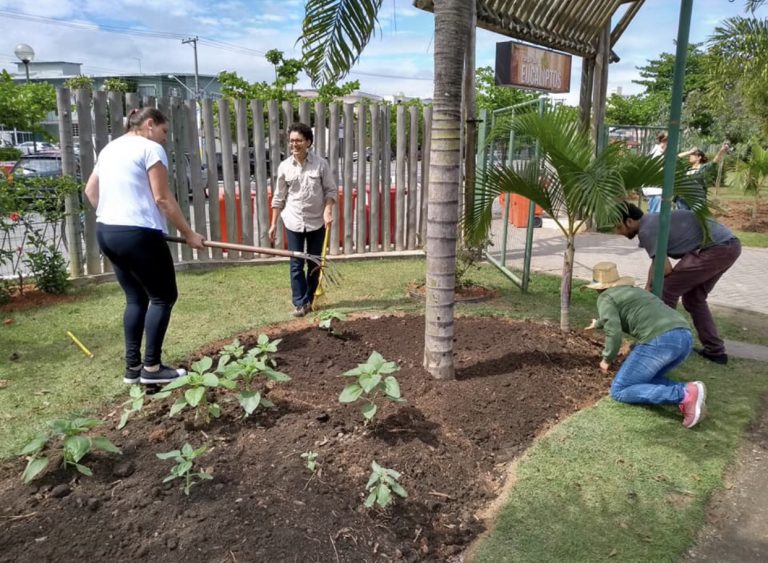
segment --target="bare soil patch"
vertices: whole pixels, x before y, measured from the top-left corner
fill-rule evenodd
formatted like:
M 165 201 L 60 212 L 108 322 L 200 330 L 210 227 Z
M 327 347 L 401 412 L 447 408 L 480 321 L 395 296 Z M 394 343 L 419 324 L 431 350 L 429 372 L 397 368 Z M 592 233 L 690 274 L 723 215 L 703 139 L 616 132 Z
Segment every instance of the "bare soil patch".
M 714 210 L 714 215 L 717 220 L 732 230 L 762 233 L 768 233 L 768 206 L 763 202 L 759 203 L 757 216 L 754 222 L 752 216 L 753 201 L 741 200 L 743 201 L 727 201 L 717 202 L 719 209 Z
M 575 411 L 605 396 L 612 377 L 596 369 L 601 344 L 579 334 L 563 335 L 556 326 L 494 318 L 461 318 L 457 320 L 456 381 L 436 382 L 422 368 L 424 318 L 410 315 L 360 319 L 343 323 L 344 340 L 302 323 L 272 329 L 269 336 L 283 338 L 277 357 L 278 368 L 292 377 L 290 382 L 272 386 L 269 397 L 277 407 L 243 419 L 234 398 L 217 397 L 224 410 L 222 418 L 205 427 L 196 427 L 190 415 L 167 418 L 169 403 L 150 402 L 144 416 L 131 421 L 123 431 L 114 430 L 121 411 L 117 405 L 104 412 L 109 422 L 99 430 L 123 450 L 123 456 L 97 454 L 83 461 L 95 472 L 91 479 L 53 468 L 33 486 L 21 485 L 22 460 L 0 466 L 0 561 L 174 561 L 197 562 L 234 561 L 458 561 L 462 552 L 486 527 L 478 514 L 500 493 L 508 463 L 522 453 L 540 433 Z M 365 361 L 374 349 L 402 367 L 397 374 L 407 405 L 385 404 L 374 427 L 364 427 L 358 406 L 338 404 L 338 396 L 347 381 L 337 376 Z M 171 465 L 154 456 L 187 443 L 212 446 L 201 464 L 213 471 L 213 480 L 194 487 L 187 498 L 176 483 L 161 485 Z M 386 510 L 363 508 L 364 490 L 372 460 L 400 472 L 409 497 Z M 312 476 L 299 456 L 307 450 L 317 451 L 320 470 Z M 241 336 L 247 348 L 255 344 L 255 333 Z M 201 355 L 219 353 L 220 343 L 201 350 Z
M 0 304 L 0 314 L 16 312 L 39 308 L 51 305 L 75 301 L 81 297 L 79 295 L 67 293 L 58 295 L 46 293 L 32 286 L 25 286 L 21 292 L 16 286 L 11 290 L 10 303 Z

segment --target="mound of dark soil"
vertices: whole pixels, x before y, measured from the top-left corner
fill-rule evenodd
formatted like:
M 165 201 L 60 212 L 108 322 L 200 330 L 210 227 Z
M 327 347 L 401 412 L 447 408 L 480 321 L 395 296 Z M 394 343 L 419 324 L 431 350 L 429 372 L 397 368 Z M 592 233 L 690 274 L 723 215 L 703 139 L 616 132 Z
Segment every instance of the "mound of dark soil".
M 611 378 L 598 370 L 600 344 L 578 335 L 564 335 L 554 326 L 489 318 L 458 318 L 456 344 L 457 380 L 436 382 L 422 369 L 423 317 L 381 317 L 343 323 L 344 340 L 312 327 L 271 330 L 270 336 L 283 338 L 277 357 L 278 368 L 292 377 L 290 382 L 271 386 L 269 397 L 277 407 L 246 418 L 232 397 L 216 396 L 224 415 L 207 426 L 196 425 L 191 412 L 168 419 L 170 401 L 150 403 L 143 416 L 132 420 L 122 432 L 114 430 L 121 408 L 113 406 L 101 431 L 123 449 L 123 456 L 96 454 L 83 460 L 95 473 L 90 479 L 54 468 L 32 486 L 21 485 L 22 460 L 0 467 L 0 560 L 5 561 L 319 561 L 452 561 L 485 527 L 477 515 L 499 493 L 508 462 L 524 451 L 538 434 L 562 418 L 605 395 Z M 374 349 L 401 366 L 398 376 L 407 405 L 384 404 L 373 427 L 364 427 L 358 406 L 338 404 L 338 395 L 348 381 L 338 375 L 365 361 Z M 185 496 L 178 483 L 161 484 L 172 464 L 154 456 L 187 443 L 212 447 L 201 462 L 214 476 Z M 363 508 L 371 461 L 402 473 L 401 482 L 410 495 L 385 510 Z M 313 475 L 306 469 L 300 453 L 317 451 L 319 470 Z M 241 336 L 246 346 L 254 345 L 256 333 Z M 218 344 L 201 353 L 219 353 Z

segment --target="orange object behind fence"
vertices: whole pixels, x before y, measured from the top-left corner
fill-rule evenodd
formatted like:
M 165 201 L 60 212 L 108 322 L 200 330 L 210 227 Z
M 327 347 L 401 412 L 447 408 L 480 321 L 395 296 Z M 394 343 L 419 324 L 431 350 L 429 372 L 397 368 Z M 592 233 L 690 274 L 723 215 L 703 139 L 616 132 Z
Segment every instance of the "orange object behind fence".
M 528 223 L 530 200 L 520 195 L 512 193 L 510 201 L 511 201 L 508 222 L 518 228 L 523 228 L 527 227 Z M 502 210 L 502 216 L 505 211 L 506 205 L 506 194 L 502 193 L 499 198 Z M 543 213 L 543 209 L 539 206 L 535 204 L 534 217 L 540 217 Z

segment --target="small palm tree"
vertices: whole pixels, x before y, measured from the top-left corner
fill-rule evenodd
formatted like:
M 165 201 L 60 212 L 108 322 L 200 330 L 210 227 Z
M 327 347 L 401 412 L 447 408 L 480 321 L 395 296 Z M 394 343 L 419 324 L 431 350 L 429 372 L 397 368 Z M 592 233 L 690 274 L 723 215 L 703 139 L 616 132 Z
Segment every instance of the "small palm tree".
M 727 184 L 731 187 L 742 190 L 746 194 L 751 194 L 754 199 L 752 209 L 752 215 L 751 220 L 753 228 L 756 224 L 760 196 L 768 187 L 768 151 L 762 148 L 759 143 L 753 141 L 750 146 L 750 155 L 749 160 L 738 160 L 735 165 L 733 170 L 729 176 Z
M 571 297 L 576 234 L 590 218 L 598 225 L 614 225 L 619 223 L 621 206 L 628 195 L 644 186 L 657 186 L 663 184 L 663 158 L 633 155 L 618 145 L 612 143 L 596 156 L 594 143 L 581 127 L 577 116 L 567 109 L 561 108 L 541 115 L 534 113 L 522 115 L 511 125 L 516 134 L 530 136 L 538 141 L 542 161 L 492 167 L 477 179 L 475 206 L 467 209 L 465 219 L 465 233 L 470 241 L 478 241 L 487 236 L 492 220 L 491 212 L 493 200 L 501 193 L 515 193 L 534 201 L 552 218 L 566 237 L 566 244 L 561 285 L 561 330 L 568 331 L 570 327 L 569 313 Z M 682 166 L 677 173 L 675 193 L 683 197 L 702 220 L 708 214 L 703 192 L 685 177 Z

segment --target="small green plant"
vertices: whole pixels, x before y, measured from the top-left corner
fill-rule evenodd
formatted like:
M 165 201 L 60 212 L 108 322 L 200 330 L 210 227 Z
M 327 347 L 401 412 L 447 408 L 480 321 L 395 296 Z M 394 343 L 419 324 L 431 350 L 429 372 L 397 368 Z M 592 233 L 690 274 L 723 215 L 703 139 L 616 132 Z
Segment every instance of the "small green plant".
M 190 373 L 173 381 L 165 386 L 160 393 L 155 394 L 155 399 L 163 399 L 169 397 L 174 390 L 185 388 L 183 393 L 171 407 L 169 416 L 174 416 L 188 407 L 195 408 L 195 420 L 201 414 L 207 424 L 211 417 L 218 418 L 221 414 L 221 407 L 216 403 L 208 403 L 207 389 L 224 388 L 232 390 L 236 387 L 234 382 L 226 378 L 220 378 L 215 374 L 209 371 L 213 364 L 213 360 L 207 356 L 192 364 Z
M 124 410 L 118 425 L 116 429 L 121 429 L 125 427 L 129 419 L 133 413 L 137 413 L 141 411 L 143 407 L 146 395 L 143 387 L 137 384 L 131 385 L 129 392 L 130 399 L 123 403 Z
M 36 478 L 47 466 L 49 462 L 49 457 L 43 455 L 52 438 L 62 437 L 62 457 L 64 467 L 73 467 L 82 474 L 88 476 L 92 476 L 92 471 L 80 462 L 92 449 L 99 449 L 111 453 L 122 454 L 120 450 L 106 438 L 101 436 L 90 437 L 82 435 L 89 430 L 101 424 L 99 420 L 87 418 L 74 417 L 67 419 L 60 419 L 49 422 L 51 434 L 39 435 L 24 447 L 20 454 L 28 458 L 28 463 L 22 475 L 25 484 Z
M 28 241 L 32 249 L 27 250 L 25 262 L 34 276 L 36 287 L 45 293 L 58 295 L 66 292 L 69 286 L 69 275 L 66 260 L 53 244 L 47 244 L 45 238 L 35 233 L 30 233 Z
M 305 460 L 305 466 L 310 472 L 314 474 L 317 469 L 317 464 L 316 460 L 318 456 L 317 452 L 308 451 L 301 454 L 301 458 Z
M 245 353 L 243 345 L 240 343 L 239 339 L 235 339 L 232 343 L 223 347 L 221 355 L 219 359 L 219 366 L 225 365 L 233 359 L 240 359 Z
M 278 339 L 270 341 L 266 334 L 260 334 L 257 339 L 257 345 L 248 352 L 251 353 L 256 357 L 263 360 L 267 364 L 271 365 L 272 367 L 276 367 L 276 363 L 272 357 L 272 355 L 276 353 L 278 348 L 277 348 L 282 339 Z
M 330 309 L 332 310 L 325 310 L 320 312 L 318 316 L 319 321 L 318 325 L 320 329 L 328 331 L 332 336 L 340 337 L 343 336 L 343 330 L 334 330 L 334 324 L 338 324 L 342 322 L 346 319 L 346 315 L 336 310 Z
M 163 453 L 157 453 L 156 455 L 159 459 L 164 460 L 170 459 L 176 461 L 176 465 L 172 467 L 169 474 L 164 478 L 163 483 L 169 482 L 176 479 L 182 478 L 186 481 L 183 490 L 188 496 L 192 487 L 200 482 L 213 479 L 212 475 L 204 471 L 193 471 L 197 464 L 196 460 L 209 450 L 205 445 L 195 449 L 188 443 L 185 443 L 180 450 L 175 450 Z
M 388 362 L 375 350 L 364 364 L 360 364 L 355 368 L 344 373 L 342 377 L 356 377 L 357 381 L 345 387 L 339 397 L 340 403 L 353 403 L 365 395 L 366 402 L 362 405 L 361 410 L 365 418 L 366 425 L 372 421 L 378 410 L 376 402 L 381 396 L 398 403 L 405 403 L 401 396 L 399 383 L 395 377 L 391 375 L 383 377 L 387 374 L 394 373 L 400 369 L 395 362 Z
M 227 381 L 234 386 L 239 383 L 240 391 L 238 395 L 238 401 L 248 417 L 259 407 L 270 408 L 275 405 L 264 396 L 263 388 L 254 389 L 254 384 L 259 376 L 263 376 L 269 380 L 279 382 L 290 381 L 291 377 L 268 366 L 269 358 L 264 349 L 274 347 L 275 351 L 278 340 L 271 342 L 261 342 L 267 346 L 252 348 L 245 355 L 230 363 L 228 356 L 222 354 L 216 371 L 222 375 L 222 380 Z
M 408 493 L 398 482 L 401 476 L 400 472 L 380 466 L 373 460 L 371 465 L 372 471 L 365 489 L 370 493 L 365 502 L 365 507 L 370 508 L 377 503 L 380 507 L 385 508 L 393 502 L 392 492 L 403 498 L 407 498 Z

